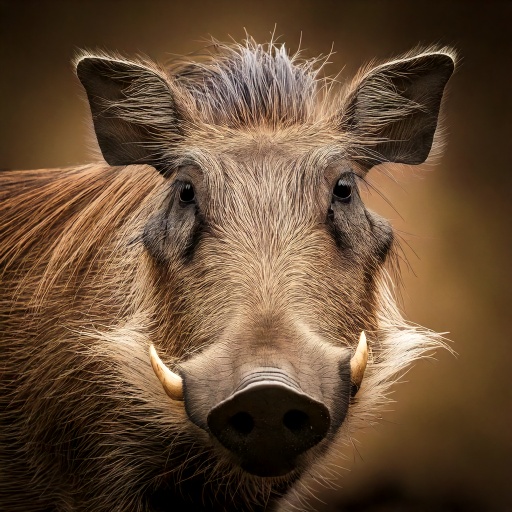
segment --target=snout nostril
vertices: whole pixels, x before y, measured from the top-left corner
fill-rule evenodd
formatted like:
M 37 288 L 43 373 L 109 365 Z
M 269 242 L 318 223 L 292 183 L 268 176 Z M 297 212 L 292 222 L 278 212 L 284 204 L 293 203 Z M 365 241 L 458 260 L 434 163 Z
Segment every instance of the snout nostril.
M 252 416 L 248 413 L 243 411 L 237 413 L 229 419 L 229 423 L 238 433 L 243 435 L 247 435 L 253 430 L 254 426 L 254 420 Z
M 302 431 L 307 428 L 310 424 L 310 420 L 308 415 L 304 411 L 293 409 L 286 412 L 283 417 L 283 425 L 293 432 L 298 432 Z
M 207 418 L 208 430 L 212 437 L 238 458 L 241 468 L 250 473 L 263 477 L 275 477 L 287 474 L 296 468 L 301 455 L 325 439 L 330 427 L 330 413 L 325 405 L 299 390 L 281 382 L 276 382 L 268 379 L 251 383 L 229 396 L 209 411 Z

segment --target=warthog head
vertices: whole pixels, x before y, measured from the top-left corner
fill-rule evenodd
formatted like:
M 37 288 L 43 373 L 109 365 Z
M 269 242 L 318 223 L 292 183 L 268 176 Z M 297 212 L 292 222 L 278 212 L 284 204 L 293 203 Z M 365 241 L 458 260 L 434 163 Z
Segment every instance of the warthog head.
M 409 326 L 400 318 L 389 290 L 385 263 L 393 249 L 393 230 L 387 221 L 367 209 L 358 190 L 370 168 L 385 162 L 422 164 L 431 151 L 444 88 L 455 66 L 449 50 L 424 50 L 364 70 L 341 92 L 330 81 L 319 78 L 316 61 L 305 61 L 272 44 L 265 48 L 250 42 L 239 46 L 217 46 L 214 54 L 202 61 L 180 63 L 167 70 L 147 61 L 88 54 L 77 59 L 77 74 L 86 90 L 101 152 L 110 166 L 147 164 L 163 177 L 142 230 L 133 236 L 142 253 L 137 284 L 151 328 L 147 332 L 147 367 L 162 384 L 161 399 L 181 434 L 196 439 L 195 451 L 208 453 L 208 470 L 250 480 L 293 481 L 336 441 L 346 440 L 356 421 L 369 422 L 397 373 L 438 342 L 434 334 Z

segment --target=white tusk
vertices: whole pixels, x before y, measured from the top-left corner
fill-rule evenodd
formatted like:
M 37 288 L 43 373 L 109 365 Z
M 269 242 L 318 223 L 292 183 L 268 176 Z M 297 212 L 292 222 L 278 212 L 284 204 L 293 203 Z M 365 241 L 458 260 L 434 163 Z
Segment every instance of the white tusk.
M 351 371 L 351 380 L 354 385 L 359 388 L 363 379 L 364 373 L 367 365 L 368 355 L 368 349 L 365 332 L 363 330 L 360 335 L 359 342 L 355 352 L 351 359 L 350 363 Z
M 166 393 L 172 400 L 183 401 L 183 385 L 182 378 L 178 375 L 174 373 L 165 365 L 163 363 L 157 353 L 153 345 L 151 345 L 149 350 L 151 363 L 153 370 L 161 383 Z

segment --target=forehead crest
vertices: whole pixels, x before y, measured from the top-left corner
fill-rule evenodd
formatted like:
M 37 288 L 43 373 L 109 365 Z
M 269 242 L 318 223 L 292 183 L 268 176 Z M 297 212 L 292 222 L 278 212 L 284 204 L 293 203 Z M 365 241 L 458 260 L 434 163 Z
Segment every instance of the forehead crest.
M 178 82 L 189 91 L 196 101 L 197 108 L 208 123 L 235 128 L 263 125 L 274 126 L 286 126 L 303 123 L 310 119 L 314 113 L 316 92 L 320 81 L 317 76 L 323 60 L 315 59 L 305 60 L 300 58 L 298 54 L 290 55 L 284 45 L 277 45 L 270 43 L 263 45 L 255 43 L 251 38 L 243 44 L 228 45 L 217 43 L 210 47 L 202 62 L 195 61 L 183 62 L 171 71 Z

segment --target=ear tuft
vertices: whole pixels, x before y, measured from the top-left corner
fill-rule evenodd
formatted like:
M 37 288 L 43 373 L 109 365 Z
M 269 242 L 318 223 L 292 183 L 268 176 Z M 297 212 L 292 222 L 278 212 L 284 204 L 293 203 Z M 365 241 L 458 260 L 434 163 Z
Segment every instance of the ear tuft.
M 76 61 L 76 72 L 87 94 L 99 145 L 105 160 L 111 165 L 147 164 L 154 166 L 160 173 L 165 173 L 170 166 L 166 155 L 180 139 L 182 135 L 179 116 L 170 82 L 157 69 L 143 64 L 104 56 L 83 56 Z
M 455 62 L 451 52 L 433 51 L 400 59 L 375 67 L 356 80 L 349 93 L 341 119 L 341 129 L 350 132 L 361 145 L 364 153 L 359 159 L 368 168 L 383 162 L 419 164 L 426 160 L 430 152 L 437 127 L 441 102 L 446 84 L 454 70 Z

